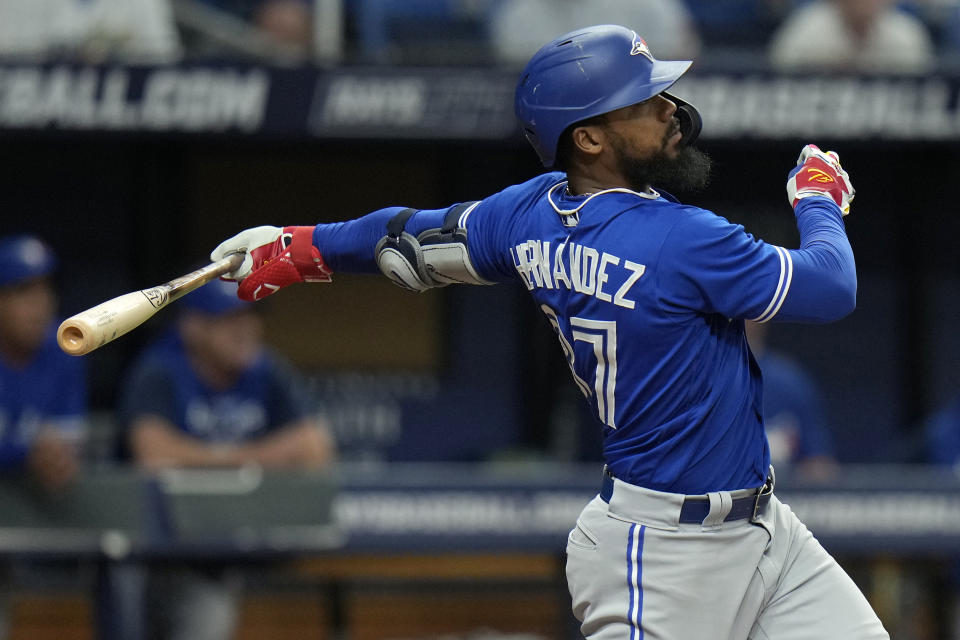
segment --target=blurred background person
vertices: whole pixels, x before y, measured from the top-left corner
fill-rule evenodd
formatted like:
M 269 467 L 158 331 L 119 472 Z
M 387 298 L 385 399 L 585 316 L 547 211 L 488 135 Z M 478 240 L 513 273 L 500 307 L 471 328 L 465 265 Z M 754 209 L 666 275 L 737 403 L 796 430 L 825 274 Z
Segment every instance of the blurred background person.
M 544 42 L 548 42 L 558 35 L 587 25 L 606 24 L 630 25 L 642 31 L 650 47 L 660 59 L 690 59 L 696 56 L 700 47 L 699 37 L 686 5 L 680 0 L 593 0 L 586 2 L 579 0 L 504 0 L 490 17 L 490 37 L 495 57 L 504 64 L 521 68 Z
M 933 411 L 923 420 L 922 431 L 924 455 L 926 462 L 952 469 L 960 475 L 960 394 L 954 399 Z M 960 557 L 954 559 L 947 578 L 947 582 L 950 592 L 950 602 L 947 608 L 949 635 L 951 639 L 960 638 Z
M 251 57 L 269 60 L 286 65 L 306 62 L 311 55 L 314 36 L 314 3 L 308 0 L 189 0 L 175 5 L 178 24 L 183 31 L 188 51 L 204 56 L 223 57 Z
M 37 59 L 64 59 L 94 63 L 107 60 L 152 63 L 170 62 L 179 58 L 181 51 L 180 39 L 169 0 L 3 0 L 0 4 L 0 57 L 11 57 Z
M 696 25 L 702 42 L 702 52 L 698 64 L 705 62 L 716 64 L 718 59 L 736 57 L 730 64 L 739 64 L 761 56 L 768 42 L 770 34 L 793 8 L 795 0 L 685 0 Z
M 746 321 L 745 326 L 749 345 L 761 369 L 763 381 L 763 418 L 771 453 L 772 464 L 791 468 L 805 479 L 827 479 L 838 471 L 832 438 L 826 423 L 822 394 L 814 378 L 792 356 L 768 347 L 767 340 L 770 325 Z
M 771 63 L 777 70 L 883 73 L 923 73 L 929 71 L 935 63 L 935 46 L 929 30 L 921 20 L 897 7 L 892 0 L 815 0 L 798 6 L 784 21 L 771 39 L 769 53 Z
M 56 314 L 57 298 L 50 278 L 56 265 L 56 259 L 51 249 L 37 237 L 29 235 L 0 237 L 0 469 L 7 472 L 28 473 L 43 486 L 52 490 L 63 488 L 80 470 L 79 447 L 85 436 L 85 418 L 87 406 L 84 360 L 65 355 L 56 344 Z
M 57 491 L 66 487 L 81 471 L 80 449 L 86 433 L 87 387 L 83 360 L 65 355 L 56 344 L 56 313 L 57 299 L 51 279 L 57 260 L 52 250 L 40 239 L 31 235 L 12 235 L 0 238 L 0 472 L 7 478 L 29 478 L 46 491 Z M 9 580 L 4 577 L 5 567 L 0 567 L 0 638 L 6 638 Z
M 257 5 L 253 13 L 253 22 L 262 32 L 278 43 L 290 47 L 301 55 L 305 56 L 309 54 L 312 41 L 313 20 L 310 5 L 303 0 L 265 0 Z
M 930 413 L 924 421 L 923 432 L 927 462 L 952 468 L 960 474 L 960 396 Z
M 187 295 L 181 302 L 182 313 L 174 329 L 148 348 L 133 367 L 122 392 L 120 410 L 130 452 L 136 465 L 152 470 L 174 467 L 219 467 L 257 464 L 274 468 L 319 468 L 334 461 L 334 445 L 326 425 L 309 411 L 301 382 L 290 365 L 263 346 L 261 318 L 256 310 L 236 297 L 236 284 L 215 281 Z M 233 636 L 239 605 L 240 575 L 217 562 L 165 566 L 149 574 L 147 592 L 147 622 L 151 638 L 186 640 L 228 639 Z

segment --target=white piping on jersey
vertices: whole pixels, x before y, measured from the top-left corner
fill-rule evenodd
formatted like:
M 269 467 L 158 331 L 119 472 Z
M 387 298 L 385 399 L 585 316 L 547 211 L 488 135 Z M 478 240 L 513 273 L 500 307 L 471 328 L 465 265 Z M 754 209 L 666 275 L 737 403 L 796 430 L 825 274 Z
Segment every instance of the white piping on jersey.
M 780 260 L 780 276 L 775 293 L 770 303 L 763 313 L 751 320 L 758 323 L 764 323 L 772 319 L 779 311 L 784 302 L 792 282 L 792 277 L 793 267 L 792 258 L 788 250 L 782 247 L 772 245 L 777 252 Z
M 566 188 L 568 181 L 564 180 L 552 186 L 548 192 L 548 200 L 556 212 L 562 216 L 568 216 L 578 214 L 580 210 L 584 206 L 595 197 L 603 194 L 616 192 L 621 193 L 629 193 L 647 199 L 656 199 L 660 197 L 659 193 L 652 189 L 648 192 L 638 192 L 625 188 L 619 187 L 602 190 L 589 194 L 587 198 L 575 208 L 571 209 L 562 209 L 553 201 L 553 194 L 556 189 L 562 186 Z
M 461 215 L 458 220 L 458 227 L 462 229 L 466 229 L 466 221 L 470 213 L 479 205 L 481 201 L 477 201 L 468 207 Z

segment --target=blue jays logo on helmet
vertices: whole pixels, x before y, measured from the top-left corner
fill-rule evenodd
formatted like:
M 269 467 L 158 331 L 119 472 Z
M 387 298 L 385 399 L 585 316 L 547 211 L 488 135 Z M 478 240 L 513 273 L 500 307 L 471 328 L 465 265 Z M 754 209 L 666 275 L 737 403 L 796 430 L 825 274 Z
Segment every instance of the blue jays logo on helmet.
M 630 55 L 643 55 L 653 62 L 654 60 L 653 56 L 646 42 L 639 35 L 634 32 L 634 36 Z
M 515 95 L 515 112 L 529 141 L 546 167 L 553 167 L 559 137 L 568 126 L 585 119 L 644 101 L 663 92 L 675 83 L 690 67 L 692 61 L 662 61 L 655 59 L 644 41 L 631 29 L 614 25 L 598 25 L 567 33 L 544 46 L 533 56 L 520 76 Z

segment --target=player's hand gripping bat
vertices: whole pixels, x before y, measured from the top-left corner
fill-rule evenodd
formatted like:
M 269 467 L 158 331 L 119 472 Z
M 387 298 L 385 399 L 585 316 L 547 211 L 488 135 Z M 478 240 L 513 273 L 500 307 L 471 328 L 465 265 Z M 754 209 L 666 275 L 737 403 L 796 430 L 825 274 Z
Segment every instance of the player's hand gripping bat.
M 65 320 L 58 329 L 57 340 L 60 347 L 66 354 L 79 356 L 98 348 L 137 327 L 173 301 L 209 282 L 238 268 L 244 260 L 244 253 L 234 253 L 192 272 L 155 287 L 125 294 L 102 303 Z
M 237 270 L 227 274 L 224 279 L 239 280 L 238 296 L 243 300 L 256 301 L 274 293 L 284 287 L 301 282 L 331 282 L 333 273 L 312 241 L 314 226 L 260 226 L 243 231 L 220 244 L 211 254 L 211 260 L 218 260 L 235 252 L 246 252 L 246 258 Z

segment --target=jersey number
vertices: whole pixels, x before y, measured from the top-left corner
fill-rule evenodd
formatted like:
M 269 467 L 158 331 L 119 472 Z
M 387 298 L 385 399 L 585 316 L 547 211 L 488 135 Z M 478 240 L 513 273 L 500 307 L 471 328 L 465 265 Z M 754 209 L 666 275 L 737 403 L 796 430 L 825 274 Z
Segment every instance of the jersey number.
M 617 329 L 615 321 L 604 321 L 573 317 L 569 318 L 573 340 L 586 342 L 592 344 L 596 367 L 593 390 L 576 372 L 574 350 L 561 330 L 556 312 L 545 303 L 541 308 L 557 334 L 563 351 L 575 382 L 585 397 L 594 396 L 597 404 L 598 416 L 603 423 L 615 429 L 615 397 L 617 370 L 616 350 L 617 344 Z

